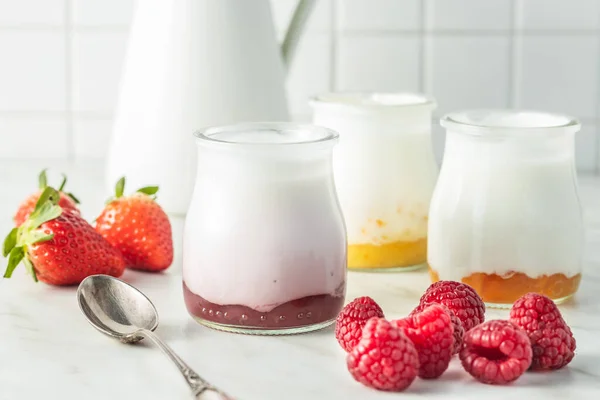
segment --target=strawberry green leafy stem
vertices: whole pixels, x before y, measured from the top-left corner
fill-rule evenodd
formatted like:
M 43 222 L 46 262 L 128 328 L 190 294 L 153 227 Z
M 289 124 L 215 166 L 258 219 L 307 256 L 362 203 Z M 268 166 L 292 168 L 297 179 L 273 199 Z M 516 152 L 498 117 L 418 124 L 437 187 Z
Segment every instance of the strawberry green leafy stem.
M 3 246 L 3 256 L 8 258 L 8 264 L 3 278 L 10 278 L 13 272 L 21 261 L 24 262 L 26 270 L 33 278 L 37 283 L 37 278 L 34 267 L 26 255 L 29 247 L 36 244 L 51 240 L 55 235 L 49 234 L 38 228 L 43 224 L 60 216 L 62 212 L 62 208 L 58 205 L 59 193 L 54 188 L 47 186 L 43 191 L 32 214 L 20 227 L 12 229 L 5 239 Z
M 144 187 L 137 190 L 137 192 L 146 194 L 151 196 L 155 195 L 158 191 L 159 190 L 158 186 L 147 186 L 149 187 Z
M 38 183 L 39 189 L 43 190 L 44 189 L 48 186 L 47 183 L 47 175 L 46 173 L 47 169 L 43 169 L 40 173 L 38 177 Z
M 67 178 L 65 174 L 62 174 L 63 178 L 62 182 L 58 190 L 60 192 L 62 192 L 72 199 L 74 203 L 79 204 L 80 204 L 80 201 L 79 200 L 73 193 L 69 192 L 65 192 L 64 189 L 65 186 L 67 181 Z
M 107 204 L 121 197 L 123 197 L 124 193 L 125 185 L 125 177 L 121 177 L 117 182 L 115 189 L 115 196 L 108 199 L 106 203 Z M 156 194 L 160 188 L 157 186 L 147 186 L 137 190 L 138 193 L 142 193 L 151 196 L 154 201 L 156 198 Z
M 121 177 L 117 182 L 115 190 L 115 198 L 119 198 L 123 196 L 124 192 L 125 182 L 125 177 Z
M 7 257 L 8 255 L 11 251 L 16 245 L 17 241 L 17 237 L 18 227 L 14 227 L 10 232 L 5 239 L 3 245 L 3 257 Z
M 81 204 L 77 197 L 72 193 L 63 191 L 68 179 L 64 173 L 60 175 L 62 175 L 63 179 L 58 189 L 58 192 L 62 192 L 72 199 L 76 204 Z M 46 175 L 47 168 L 41 171 L 38 177 L 38 185 L 40 190 L 44 190 L 48 187 L 47 180 L 47 173 Z

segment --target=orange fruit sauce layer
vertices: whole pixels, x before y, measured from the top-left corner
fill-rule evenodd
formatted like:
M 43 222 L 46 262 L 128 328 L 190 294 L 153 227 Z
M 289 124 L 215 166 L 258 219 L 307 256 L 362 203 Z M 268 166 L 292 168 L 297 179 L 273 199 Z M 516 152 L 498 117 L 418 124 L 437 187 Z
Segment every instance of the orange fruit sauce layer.
M 392 242 L 381 245 L 364 244 L 348 245 L 348 267 L 352 269 L 398 268 L 415 266 L 426 262 L 427 246 L 427 238 L 423 238 L 415 241 L 400 241 Z
M 523 295 L 529 292 L 534 292 L 545 295 L 554 300 L 564 299 L 574 294 L 578 289 L 581 279 L 581 273 L 570 277 L 560 273 L 532 278 L 523 273 L 517 272 L 513 273 L 506 277 L 495 274 L 487 274 L 477 272 L 461 279 L 461 282 L 471 286 L 482 298 L 485 303 L 496 304 L 511 304 Z M 429 272 L 432 282 L 436 282 L 440 280 L 438 273 L 429 266 Z

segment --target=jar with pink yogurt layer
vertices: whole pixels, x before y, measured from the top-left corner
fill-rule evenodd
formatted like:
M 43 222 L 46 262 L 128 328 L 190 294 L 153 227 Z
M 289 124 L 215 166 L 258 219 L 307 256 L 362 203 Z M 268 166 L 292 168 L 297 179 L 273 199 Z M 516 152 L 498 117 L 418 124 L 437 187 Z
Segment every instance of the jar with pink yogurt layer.
M 337 197 L 332 170 L 332 150 L 338 139 L 337 133 L 326 128 L 289 123 L 253 123 L 211 128 L 195 134 L 198 147 L 198 166 L 195 187 L 185 222 L 183 254 L 183 287 L 186 306 L 193 318 L 201 324 L 221 330 L 252 334 L 287 334 L 311 331 L 331 325 L 343 306 L 346 287 L 346 231 Z

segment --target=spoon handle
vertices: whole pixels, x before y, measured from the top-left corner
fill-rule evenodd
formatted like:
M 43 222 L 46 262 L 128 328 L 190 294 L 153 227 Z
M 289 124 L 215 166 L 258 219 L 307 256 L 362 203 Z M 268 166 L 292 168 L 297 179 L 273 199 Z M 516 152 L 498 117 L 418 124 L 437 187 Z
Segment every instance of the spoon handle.
M 165 343 L 152 331 L 145 329 L 141 329 L 135 333 L 145 336 L 157 345 L 163 353 L 167 355 L 176 365 L 182 374 L 184 378 L 190 387 L 196 399 L 234 400 L 226 394 L 203 379 L 190 367 Z

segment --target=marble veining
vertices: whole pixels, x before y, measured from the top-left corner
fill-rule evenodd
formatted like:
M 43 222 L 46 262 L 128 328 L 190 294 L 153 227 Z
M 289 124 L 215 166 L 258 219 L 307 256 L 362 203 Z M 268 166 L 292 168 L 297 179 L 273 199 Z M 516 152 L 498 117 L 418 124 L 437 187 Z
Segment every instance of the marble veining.
M 454 359 L 449 369 L 438 381 L 417 380 L 406 392 L 399 394 L 378 392 L 355 383 L 345 369 L 345 354 L 335 341 L 332 327 L 315 333 L 284 337 L 262 337 L 238 335 L 214 331 L 200 326 L 191 320 L 185 309 L 181 288 L 181 253 L 177 253 L 173 267 L 163 274 L 156 275 L 129 271 L 122 278 L 145 292 L 157 306 L 161 321 L 157 332 L 202 376 L 241 400 L 372 399 L 402 398 L 407 399 L 588 399 L 600 397 L 600 345 L 598 339 L 600 327 L 600 178 L 582 177 L 580 183 L 587 228 L 586 258 L 581 289 L 574 299 L 560 308 L 573 329 L 578 345 L 576 357 L 568 368 L 550 373 L 527 373 L 512 385 L 504 387 L 482 385 L 463 371 L 458 360 Z M 191 394 L 178 372 L 160 352 L 149 344 L 125 345 L 100 334 L 86 322 L 75 301 L 75 288 L 58 288 L 33 283 L 20 266 L 11 280 L 0 280 L 0 400 L 43 399 L 130 400 L 192 399 Z M 381 304 L 388 317 L 402 317 L 412 309 L 429 283 L 425 270 L 393 274 L 349 273 L 348 299 L 369 294 Z M 4 188 L 0 201 L 0 233 L 7 233 L 11 225 L 11 215 L 20 200 L 35 188 L 37 172 L 46 165 L 36 162 L 0 162 L 0 187 Z M 99 212 L 108 193 L 102 193 L 101 165 L 94 163 L 78 164 L 57 163 L 50 165 L 69 174 L 69 188 L 82 200 L 84 216 L 91 220 Z M 182 220 L 173 219 L 175 243 L 181 245 Z M 486 319 L 506 318 L 508 311 L 488 310 Z

